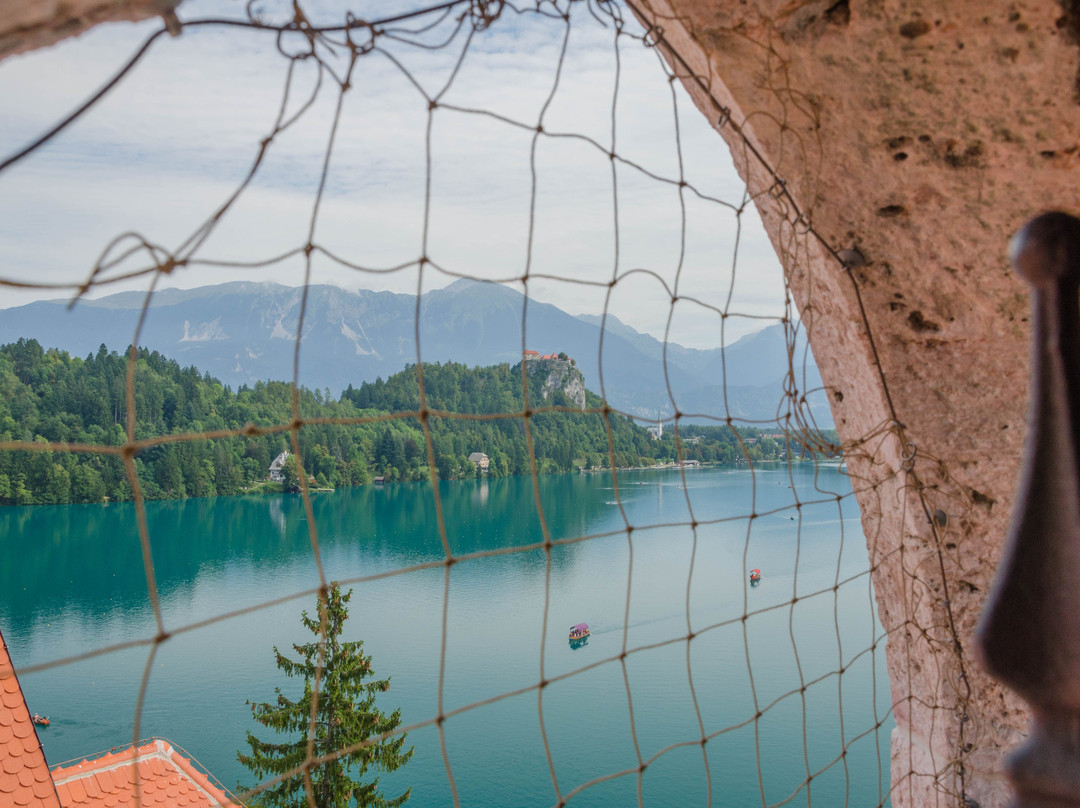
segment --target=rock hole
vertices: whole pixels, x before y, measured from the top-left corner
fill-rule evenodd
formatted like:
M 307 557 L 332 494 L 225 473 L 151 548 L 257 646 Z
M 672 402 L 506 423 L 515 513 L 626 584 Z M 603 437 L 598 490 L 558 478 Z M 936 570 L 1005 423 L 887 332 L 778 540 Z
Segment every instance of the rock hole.
M 879 208 L 876 214 L 882 217 L 890 218 L 900 216 L 907 212 L 904 206 L 896 204 L 892 204 Z
M 925 20 L 917 19 L 902 24 L 898 32 L 904 37 L 910 39 L 915 39 L 928 33 L 931 29 L 930 23 Z
M 940 331 L 940 325 L 935 322 L 926 319 L 920 310 L 915 310 L 910 313 L 908 317 L 908 321 L 912 329 L 919 333 L 928 332 L 936 332 Z
M 838 0 L 825 11 L 825 17 L 827 21 L 833 24 L 841 26 L 846 26 L 850 21 L 850 15 L 849 0 Z

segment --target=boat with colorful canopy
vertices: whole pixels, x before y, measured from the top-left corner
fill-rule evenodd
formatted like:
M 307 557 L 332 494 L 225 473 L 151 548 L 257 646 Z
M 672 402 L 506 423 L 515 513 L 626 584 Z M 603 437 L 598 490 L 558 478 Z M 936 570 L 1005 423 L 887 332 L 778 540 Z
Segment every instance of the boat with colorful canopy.
M 759 583 L 761 579 L 762 575 L 760 569 L 751 569 L 749 574 L 750 582 L 753 584 Z
M 571 627 L 569 633 L 569 639 L 572 641 L 582 640 L 590 635 L 590 630 L 587 623 L 580 623 Z

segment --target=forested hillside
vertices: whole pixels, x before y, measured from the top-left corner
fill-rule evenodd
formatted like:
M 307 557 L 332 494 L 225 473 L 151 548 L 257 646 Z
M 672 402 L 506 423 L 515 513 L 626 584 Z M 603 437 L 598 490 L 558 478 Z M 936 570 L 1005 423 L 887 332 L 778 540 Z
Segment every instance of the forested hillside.
M 0 441 L 52 442 L 117 446 L 125 443 L 127 357 L 102 348 L 84 359 L 56 350 L 45 350 L 33 339 L 0 346 Z M 425 436 L 417 417 L 381 417 L 420 409 L 417 368 L 413 366 L 387 379 L 348 388 L 339 399 L 301 387 L 300 412 L 303 419 L 373 419 L 362 423 L 306 423 L 298 433 L 303 467 L 320 488 L 366 484 L 379 475 L 391 481 L 430 478 Z M 498 476 L 530 472 L 524 417 L 524 397 L 520 364 L 475 368 L 451 363 L 422 366 L 427 409 L 472 417 L 429 417 L 436 471 L 445 480 L 477 474 L 467 455 L 484 451 L 491 459 L 489 473 Z M 243 428 L 247 423 L 267 427 L 291 422 L 291 386 L 283 382 L 261 382 L 234 391 L 193 367 L 184 368 L 156 352 L 139 350 L 135 376 L 136 439 Z M 143 496 L 153 499 L 236 494 L 265 486 L 270 461 L 290 444 L 288 433 L 179 441 L 145 448 L 134 459 Z M 617 466 L 648 465 L 677 458 L 672 431 L 658 441 L 626 417 L 578 411 L 559 391 L 539 402 L 530 376 L 530 408 L 538 409 L 529 419 L 539 473 L 570 471 L 579 466 L 609 465 L 609 432 Z M 68 504 L 130 499 L 133 494 L 121 461 L 116 456 L 90 452 L 0 451 L 0 504 Z M 722 427 L 688 427 L 682 431 L 684 459 L 733 462 L 748 452 L 753 459 L 777 458 L 784 449 L 782 443 L 747 429 L 738 432 L 750 445 L 742 446 L 733 430 Z M 600 408 L 600 398 L 587 392 L 586 408 Z
M 306 290 L 270 283 L 236 282 L 191 289 L 158 289 L 149 303 L 142 292 L 121 292 L 94 299 L 40 301 L 4 310 L 0 323 L 0 343 L 32 338 L 80 357 L 97 350 L 99 342 L 123 350 L 139 322 L 141 344 L 183 364 L 199 367 L 233 388 L 267 379 L 293 379 L 293 345 L 303 302 L 304 323 L 299 383 L 337 395 L 348 386 L 392 376 L 420 357 L 426 362 L 461 362 L 470 367 L 519 362 L 524 348 L 546 353 L 568 352 L 595 390 L 600 390 L 601 346 L 605 396 L 613 407 L 640 417 L 672 416 L 674 398 L 682 412 L 700 414 L 696 421 L 730 416 L 760 423 L 773 421 L 789 410 L 786 392 L 796 386 L 801 408 L 819 425 L 833 424 L 822 383 L 802 330 L 779 322 L 721 347 L 704 350 L 686 348 L 639 332 L 613 316 L 574 316 L 552 305 L 531 298 L 526 309 L 523 293 L 510 286 L 461 278 L 447 287 L 427 291 L 420 296 L 310 284 Z

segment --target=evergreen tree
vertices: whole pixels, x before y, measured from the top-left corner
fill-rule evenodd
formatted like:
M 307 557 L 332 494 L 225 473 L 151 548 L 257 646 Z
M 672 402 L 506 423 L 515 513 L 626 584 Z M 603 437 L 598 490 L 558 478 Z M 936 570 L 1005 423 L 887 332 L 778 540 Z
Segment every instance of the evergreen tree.
M 277 688 L 275 703 L 250 703 L 257 722 L 279 733 L 291 733 L 294 739 L 279 743 L 262 741 L 249 732 L 246 739 L 252 753 L 238 752 L 238 760 L 261 780 L 302 767 L 306 759 L 314 687 L 317 671 L 321 680 L 313 730 L 315 758 L 332 758 L 310 770 L 311 793 L 317 808 L 347 808 L 351 806 L 385 808 L 401 805 L 409 799 L 411 788 L 395 798 L 385 798 L 379 790 L 377 776 L 369 782 L 361 780 L 369 767 L 392 772 L 409 761 L 414 750 L 402 751 L 406 736 L 387 738 L 342 754 L 341 750 L 355 746 L 376 735 L 395 729 L 400 724 L 400 709 L 386 715 L 375 706 L 376 694 L 389 690 L 390 678 L 364 682 L 373 675 L 370 656 L 363 655 L 362 642 L 342 642 L 340 636 L 348 614 L 346 606 L 351 596 L 351 590 L 343 594 L 335 583 L 318 606 L 325 615 L 325 645 L 320 669 L 320 639 L 323 635 L 321 619 L 302 614 L 302 624 L 317 637 L 313 642 L 292 646 L 302 659 L 294 662 L 274 648 L 277 665 L 288 677 L 304 677 L 303 697 L 293 702 Z M 261 793 L 254 804 L 284 808 L 305 808 L 308 804 L 302 771 L 283 780 Z
M 300 491 L 298 464 L 295 455 L 290 453 L 286 458 L 282 467 L 282 483 L 285 491 Z

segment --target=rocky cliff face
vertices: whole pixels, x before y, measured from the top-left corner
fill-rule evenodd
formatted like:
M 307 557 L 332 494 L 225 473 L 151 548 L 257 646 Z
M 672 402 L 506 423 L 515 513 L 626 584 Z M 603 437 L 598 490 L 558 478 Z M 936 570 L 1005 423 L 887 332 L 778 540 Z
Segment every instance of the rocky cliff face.
M 535 405 L 537 398 L 547 404 L 553 404 L 555 394 L 560 392 L 578 409 L 585 410 L 585 377 L 572 361 L 557 359 L 537 359 L 527 362 L 526 367 L 529 375 L 530 389 L 533 393 Z

